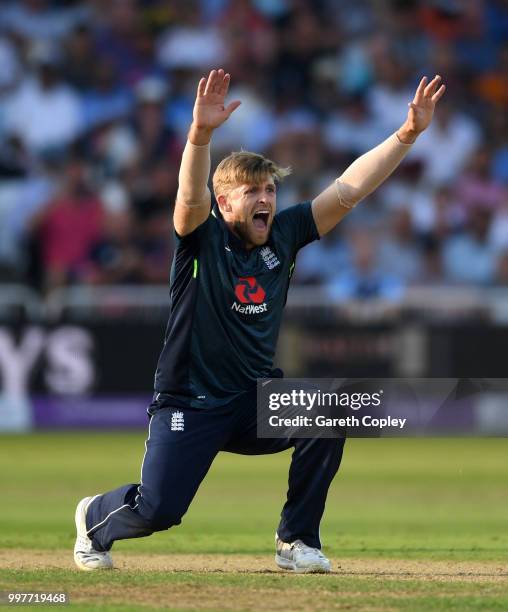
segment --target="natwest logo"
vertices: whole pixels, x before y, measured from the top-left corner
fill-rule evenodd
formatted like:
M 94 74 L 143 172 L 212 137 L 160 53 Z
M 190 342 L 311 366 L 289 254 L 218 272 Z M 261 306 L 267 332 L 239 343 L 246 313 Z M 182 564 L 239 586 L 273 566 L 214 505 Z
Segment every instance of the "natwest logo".
M 231 309 L 237 312 L 244 314 L 258 314 L 262 312 L 267 312 L 267 304 L 263 303 L 259 305 L 254 304 L 242 305 L 235 301 L 232 305 Z
M 264 301 L 266 294 L 263 288 L 258 283 L 255 277 L 240 277 L 235 288 L 235 295 L 239 302 L 234 302 L 231 307 L 232 310 L 245 314 L 258 314 L 267 311 L 267 305 Z
M 244 304 L 261 304 L 265 298 L 265 291 L 257 282 L 256 277 L 240 277 L 235 288 L 235 295 L 240 302 Z

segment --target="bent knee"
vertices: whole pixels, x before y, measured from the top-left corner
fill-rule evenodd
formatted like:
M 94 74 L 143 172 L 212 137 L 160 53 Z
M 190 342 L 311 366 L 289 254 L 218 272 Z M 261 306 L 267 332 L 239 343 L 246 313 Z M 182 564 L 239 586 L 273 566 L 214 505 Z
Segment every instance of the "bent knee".
M 154 531 L 160 531 L 168 529 L 173 526 L 180 525 L 184 512 L 174 508 L 169 508 L 166 506 L 160 505 L 162 506 L 151 506 L 144 509 L 140 513 L 141 515 L 147 523 L 150 529 Z

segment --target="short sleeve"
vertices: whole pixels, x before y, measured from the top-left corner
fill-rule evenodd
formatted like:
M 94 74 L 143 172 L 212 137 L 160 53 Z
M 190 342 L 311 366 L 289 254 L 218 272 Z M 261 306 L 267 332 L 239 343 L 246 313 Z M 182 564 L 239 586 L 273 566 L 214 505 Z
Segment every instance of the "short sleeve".
M 175 246 L 184 249 L 189 249 L 198 248 L 201 241 L 210 228 L 212 214 L 210 214 L 205 221 L 188 234 L 181 236 L 174 229 Z
M 287 244 L 291 246 L 295 254 L 300 249 L 312 242 L 321 238 L 320 237 L 313 217 L 311 201 L 292 206 L 282 211 L 275 216 L 274 223 L 282 239 Z

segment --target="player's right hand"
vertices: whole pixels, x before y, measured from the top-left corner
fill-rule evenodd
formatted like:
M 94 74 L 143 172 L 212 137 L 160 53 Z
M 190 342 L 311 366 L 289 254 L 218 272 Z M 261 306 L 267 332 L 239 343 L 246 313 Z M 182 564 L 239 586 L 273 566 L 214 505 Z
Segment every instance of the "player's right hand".
M 228 90 L 231 76 L 222 69 L 210 71 L 208 78 L 204 77 L 199 81 L 196 99 L 193 112 L 193 129 L 204 132 L 211 132 L 227 120 L 234 110 L 240 106 L 241 102 L 238 100 L 232 101 L 226 108 L 225 101 Z

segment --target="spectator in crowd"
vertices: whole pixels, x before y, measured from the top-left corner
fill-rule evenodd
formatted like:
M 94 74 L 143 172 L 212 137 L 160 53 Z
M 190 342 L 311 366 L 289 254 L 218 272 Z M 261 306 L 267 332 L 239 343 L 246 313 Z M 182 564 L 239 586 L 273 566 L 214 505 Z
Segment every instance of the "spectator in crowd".
M 424 138 L 418 141 L 413 148 L 412 156 L 421 158 L 424 163 L 424 180 L 431 185 L 437 187 L 452 183 L 465 167 L 471 155 L 481 142 L 482 135 L 479 127 L 475 120 L 462 114 L 453 108 L 452 103 L 448 100 L 443 100 L 444 104 L 437 107 L 434 119 Z
M 277 44 L 276 32 L 267 18 L 262 11 L 263 7 L 249 0 L 239 0 L 235 2 L 230 2 L 219 17 L 218 24 L 222 40 L 226 42 L 227 54 L 230 70 L 238 79 L 252 84 L 253 79 L 258 75 L 267 75 L 271 69 L 276 56 Z M 249 36 L 245 37 L 245 32 L 249 32 Z
M 208 67 L 227 63 L 227 56 L 228 50 L 216 24 L 210 23 L 203 23 L 197 0 L 189 0 L 185 2 L 175 3 L 176 21 L 161 35 L 156 53 L 159 65 L 166 69 L 179 69 L 205 71 Z
M 49 41 L 57 39 L 62 39 L 70 33 L 77 25 L 85 20 L 88 12 L 86 4 L 79 4 L 69 7 L 55 6 L 51 0 L 20 0 L 12 1 L 6 0 L 0 8 L 0 23 L 5 30 L 23 39 L 33 41 Z
M 113 0 L 104 4 L 105 11 L 101 14 L 101 19 L 95 31 L 95 49 L 99 61 L 107 60 L 113 67 L 114 73 L 123 85 L 133 87 L 142 78 L 151 74 L 155 66 L 155 61 L 146 62 L 146 41 L 141 40 L 144 35 L 142 22 L 140 18 L 141 3 L 136 0 Z
M 489 239 L 493 246 L 500 251 L 504 251 L 508 250 L 508 193 L 504 199 L 500 207 L 495 211 L 489 235 Z
M 102 204 L 97 194 L 88 183 L 86 162 L 81 155 L 75 153 L 66 163 L 62 189 L 31 222 L 45 272 L 43 282 L 46 290 L 73 282 L 80 277 L 82 268 L 85 264 L 92 245 L 97 242 L 102 233 L 103 215 Z
M 480 74 L 477 78 L 475 84 L 476 93 L 487 102 L 495 106 L 505 109 L 508 104 L 508 49 L 504 46 L 499 49 L 496 66 L 493 69 Z
M 363 95 L 357 95 L 346 98 L 342 103 L 342 107 L 335 109 L 324 126 L 323 133 L 328 148 L 335 153 L 347 153 L 353 157 L 357 157 L 373 147 L 382 140 L 385 131 L 372 115 Z
M 10 91 L 14 88 L 21 75 L 21 66 L 17 52 L 15 47 L 8 36 L 0 35 L 0 64 L 3 68 L 0 72 L 0 100 Z
M 310 245 L 299 254 L 297 265 L 295 266 L 294 281 L 301 284 L 328 286 L 341 270 L 345 270 L 349 263 L 349 252 L 341 236 L 342 228 L 340 224 L 333 230 L 324 236 L 318 241 Z
M 159 160 L 152 168 L 147 177 L 147 181 L 139 185 L 138 191 L 134 193 L 133 207 L 138 230 L 136 239 L 143 263 L 141 277 L 144 282 L 166 282 L 169 277 L 169 266 L 172 248 L 172 213 L 171 208 L 176 199 L 178 166 L 174 164 L 169 164 L 164 160 Z
M 38 154 L 63 148 L 71 143 L 78 135 L 81 129 L 81 116 L 79 99 L 72 89 L 61 79 L 59 50 L 50 43 L 35 43 L 30 52 L 30 58 L 35 74 L 26 78 L 8 102 L 6 125 L 7 133 L 18 137 L 31 154 Z
M 165 208 L 164 212 L 154 209 L 146 211 L 142 224 L 140 226 L 138 234 L 137 245 L 141 253 L 142 260 L 141 279 L 145 284 L 154 284 L 167 283 L 169 280 L 171 257 L 173 246 L 172 236 L 173 228 L 171 218 L 171 212 Z
M 416 207 L 413 213 L 413 218 L 417 232 L 421 235 L 432 236 L 440 242 L 446 240 L 453 234 L 458 232 L 466 225 L 467 215 L 465 208 L 457 200 L 454 190 L 448 186 L 442 186 L 434 191 L 429 201 L 424 203 L 425 206 L 421 208 Z
M 112 182 L 105 186 L 101 194 L 104 211 L 102 230 L 95 241 L 91 244 L 85 260 L 79 271 L 80 281 L 95 285 L 137 283 L 142 282 L 142 256 L 135 242 L 134 219 L 127 193 L 120 184 Z
M 230 97 L 242 99 L 242 104 L 218 132 L 216 136 L 214 149 L 218 158 L 228 153 L 241 142 L 247 150 L 266 150 L 272 145 L 276 136 L 276 126 L 274 112 L 268 103 L 259 92 L 248 84 L 233 87 L 230 91 Z
M 425 74 L 427 69 L 425 64 L 431 50 L 436 45 L 425 33 L 422 27 L 422 16 L 420 10 L 421 1 L 416 0 L 391 1 L 391 10 L 384 11 L 379 15 L 381 31 L 386 32 L 385 40 L 389 40 L 395 56 L 401 58 L 415 70 Z M 448 73 L 436 65 L 433 71 L 439 74 L 446 74 L 447 88 L 448 92 Z
M 134 99 L 131 91 L 117 80 L 112 63 L 106 59 L 91 68 L 88 66 L 89 85 L 82 94 L 82 105 L 83 121 L 85 129 L 92 130 L 96 127 L 119 119 L 127 120 L 134 107 Z
M 313 67 L 322 55 L 336 49 L 337 43 L 337 36 L 336 31 L 326 19 L 321 6 L 302 2 L 294 2 L 289 10 L 278 23 L 279 51 L 274 63 L 272 73 L 274 91 L 281 100 L 296 100 L 312 108 L 312 90 L 308 85 L 312 80 Z
M 493 213 L 489 204 L 478 202 L 469 209 L 467 230 L 449 240 L 444 247 L 444 266 L 447 279 L 452 283 L 486 285 L 494 282 L 497 263 L 497 250 L 489 238 Z
M 506 250 L 501 252 L 498 258 L 496 270 L 496 285 L 504 287 L 508 287 L 508 251 Z
M 470 10 L 468 11 L 466 5 L 461 6 L 461 3 L 451 0 L 435 0 L 434 2 L 426 3 L 421 3 L 420 10 L 421 19 L 420 21 L 424 30 L 432 40 L 443 41 L 457 41 L 475 26 L 474 18 L 479 16 Z
M 58 165 L 50 158 L 40 162 L 38 170 L 13 180 L 0 182 L 0 268 L 3 268 L 4 279 L 18 282 L 24 278 L 26 282 L 33 283 L 30 250 L 29 230 L 31 221 L 55 195 L 60 177 L 58 173 Z
M 138 151 L 137 159 L 140 172 L 146 172 L 155 164 L 162 160 L 175 163 L 181 150 L 179 140 L 173 131 L 165 125 L 164 109 L 168 91 L 166 83 L 158 77 L 147 77 L 139 82 L 135 88 L 136 100 L 136 106 L 134 116 L 134 133 Z
M 508 186 L 508 115 L 504 109 L 497 108 L 489 115 L 487 127 L 488 131 L 488 141 L 492 148 L 492 158 L 490 162 L 493 179 L 504 186 Z
M 442 247 L 440 239 L 433 235 L 429 234 L 422 237 L 421 243 L 422 245 L 422 271 L 417 281 L 418 284 L 425 285 L 439 285 L 444 284 L 445 280 L 443 269 Z
M 369 110 L 378 125 L 386 133 L 394 132 L 400 124 L 400 117 L 404 116 L 407 108 L 408 100 L 411 100 L 413 87 L 410 78 L 409 67 L 396 56 L 388 51 L 384 51 L 375 59 L 377 80 L 373 83 L 368 95 L 368 102 Z
M 323 176 L 323 170 L 325 159 L 325 151 L 316 117 L 312 114 L 301 109 L 297 109 L 283 114 L 275 121 L 276 135 L 270 154 L 275 159 L 285 167 L 291 167 L 297 177 L 291 184 L 291 186 L 281 185 L 279 191 L 278 208 L 283 208 L 290 205 L 298 200 L 298 192 L 304 188 L 309 193 L 319 193 L 325 185 L 329 183 L 328 175 Z
M 328 286 L 328 290 L 331 297 L 339 301 L 350 300 L 365 300 L 376 298 L 396 303 L 400 301 L 404 294 L 404 283 L 389 271 L 380 267 L 378 263 L 379 246 L 376 236 L 370 231 L 356 229 L 350 236 L 352 263 L 346 270 L 339 270 Z
M 404 206 L 392 211 L 388 218 L 388 234 L 380 240 L 379 255 L 379 267 L 397 278 L 405 285 L 414 284 L 422 277 L 422 251 L 418 244 L 417 238 L 413 230 L 411 214 L 408 206 Z
M 87 24 L 84 23 L 77 26 L 69 35 L 62 46 L 64 54 L 62 66 L 62 71 L 63 79 L 75 89 L 81 92 L 89 90 L 92 86 L 92 77 L 95 66 L 95 54 L 93 37 L 91 29 Z
M 478 201 L 482 202 L 483 206 L 488 206 L 494 212 L 499 209 L 506 198 L 508 194 L 508 190 L 493 179 L 491 168 L 491 161 L 492 155 L 490 150 L 485 146 L 480 146 L 471 155 L 468 166 L 463 174 L 456 179 L 456 197 L 462 207 L 466 210 L 474 206 Z

